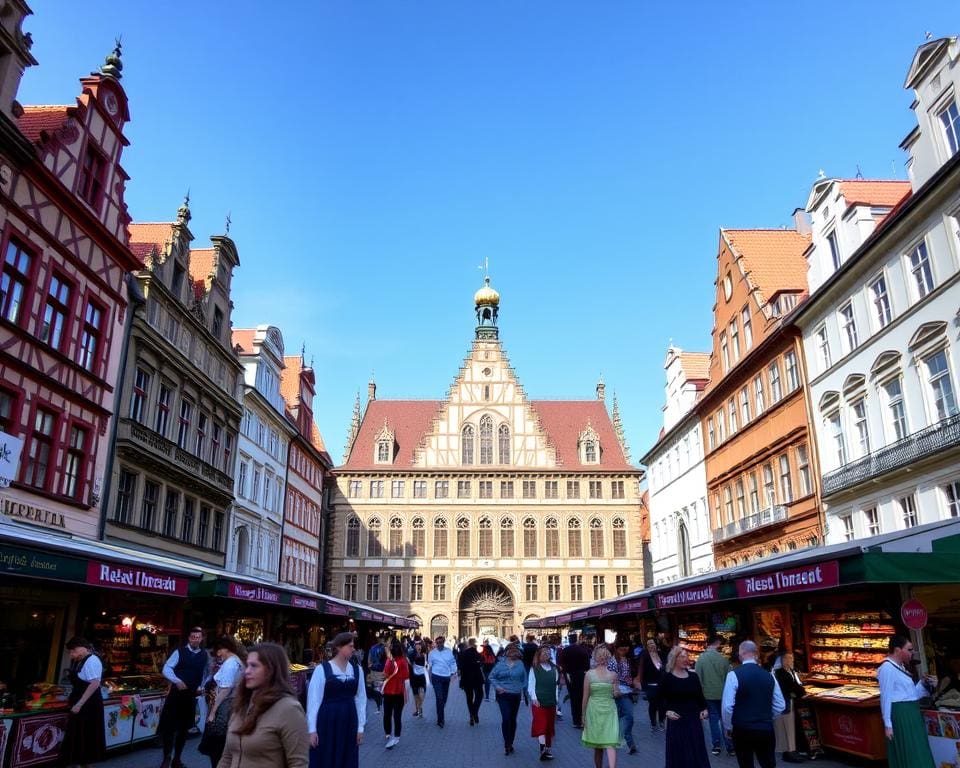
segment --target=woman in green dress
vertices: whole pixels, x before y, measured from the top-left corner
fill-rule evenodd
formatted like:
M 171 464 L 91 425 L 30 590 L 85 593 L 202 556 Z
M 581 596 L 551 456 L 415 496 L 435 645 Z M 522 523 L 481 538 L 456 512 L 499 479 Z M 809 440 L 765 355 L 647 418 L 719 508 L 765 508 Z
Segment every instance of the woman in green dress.
M 615 699 L 619 694 L 616 673 L 607 670 L 607 664 L 611 657 L 610 651 L 603 645 L 597 647 L 593 654 L 593 668 L 586 674 L 583 697 L 584 728 L 581 739 L 582 745 L 594 749 L 594 760 L 595 768 L 602 768 L 603 754 L 606 750 L 609 768 L 616 768 L 616 750 L 620 744 L 620 738 L 618 712 Z
M 889 768 L 935 768 L 925 728 L 917 700 L 931 693 L 937 678 L 928 676 L 915 683 L 907 667 L 913 657 L 913 643 L 904 636 L 892 636 L 889 642 L 889 655 L 879 666 L 877 676 L 880 690 L 881 710 L 887 741 Z

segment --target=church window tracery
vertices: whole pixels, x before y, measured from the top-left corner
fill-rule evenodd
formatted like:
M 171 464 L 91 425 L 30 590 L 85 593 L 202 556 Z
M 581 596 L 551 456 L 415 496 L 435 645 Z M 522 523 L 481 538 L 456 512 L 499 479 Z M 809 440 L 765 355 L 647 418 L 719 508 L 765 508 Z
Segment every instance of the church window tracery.
M 499 464 L 507 465 L 511 463 L 510 437 L 510 429 L 508 425 L 502 424 L 498 429 L 498 454 Z
M 368 526 L 367 557 L 382 557 L 383 553 L 383 549 L 381 535 L 381 522 L 378 518 L 374 518 L 369 521 Z
M 474 453 L 475 431 L 472 425 L 468 424 L 463 427 L 461 435 L 461 463 L 466 466 L 474 464 Z
M 493 419 L 489 416 L 482 416 L 479 423 L 480 441 L 480 465 L 489 465 L 493 463 Z
M 523 520 L 523 556 L 526 558 L 535 558 L 538 556 L 536 519 L 528 517 Z
M 590 549 L 592 558 L 599 558 L 604 556 L 604 539 L 603 522 L 598 518 L 592 518 L 589 524 L 590 532 Z
M 613 530 L 613 557 L 618 558 L 623 558 L 627 557 L 626 531 L 625 522 L 621 517 L 614 518 L 612 526 Z
M 460 517 L 456 523 L 456 527 L 457 557 L 462 558 L 468 558 L 470 555 L 470 521 L 465 517 Z
M 503 558 L 514 558 L 514 553 L 515 542 L 514 535 L 514 521 L 509 517 L 503 517 L 500 523 L 500 556 Z
M 545 526 L 546 530 L 546 557 L 551 558 L 556 558 L 560 556 L 560 539 L 558 521 L 554 518 L 549 518 L 546 522 Z
M 493 539 L 492 522 L 489 517 L 483 517 L 479 522 L 478 556 L 482 558 L 491 558 L 493 555 Z
M 444 558 L 448 557 L 448 546 L 449 538 L 447 520 L 443 517 L 437 517 L 434 522 L 433 547 L 433 554 L 434 558 Z
M 575 518 L 568 519 L 568 557 L 575 558 L 579 558 L 583 556 L 582 545 L 582 537 L 581 524 L 579 520 Z

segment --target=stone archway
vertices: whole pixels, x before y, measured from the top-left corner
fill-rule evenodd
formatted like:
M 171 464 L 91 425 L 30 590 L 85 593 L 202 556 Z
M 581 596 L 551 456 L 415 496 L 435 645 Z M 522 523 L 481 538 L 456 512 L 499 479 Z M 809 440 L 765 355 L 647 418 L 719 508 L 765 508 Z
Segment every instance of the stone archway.
M 469 637 L 494 636 L 500 638 L 506 637 L 514 630 L 514 600 L 509 588 L 496 579 L 485 578 L 473 582 L 463 590 L 459 603 L 460 637 Z

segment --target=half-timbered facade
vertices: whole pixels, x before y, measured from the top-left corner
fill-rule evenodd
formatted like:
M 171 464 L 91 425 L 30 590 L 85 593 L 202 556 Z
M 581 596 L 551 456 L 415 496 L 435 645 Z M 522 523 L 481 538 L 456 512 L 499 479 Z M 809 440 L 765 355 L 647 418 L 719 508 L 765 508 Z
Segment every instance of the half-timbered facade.
M 534 401 L 527 397 L 501 345 L 498 333 L 499 296 L 487 282 L 475 295 L 477 325 L 474 343 L 445 399 L 437 401 L 378 400 L 371 381 L 365 412 L 356 412 L 344 465 L 337 470 L 333 497 L 327 590 L 332 594 L 416 617 L 431 634 L 506 635 L 520 631 L 524 620 L 642 587 L 640 471 L 629 463 L 622 434 L 606 409 L 603 384 L 598 384 L 596 400 Z
M 80 80 L 81 92 L 72 105 L 23 107 L 13 101 L 23 69 L 34 62 L 20 26 L 28 9 L 20 2 L 8 2 L 0 24 L 0 200 L 0 249 L 3 259 L 0 293 L 0 437 L 3 441 L 0 504 L 5 516 L 82 537 L 98 537 L 100 500 L 109 452 L 109 436 L 128 309 L 127 273 L 141 266 L 127 244 L 128 213 L 123 194 L 127 178 L 120 161 L 127 143 L 123 130 L 130 117 L 122 84 L 119 45 L 97 72 Z
M 226 235 L 211 237 L 212 248 L 191 249 L 190 208 L 185 200 L 173 222 L 130 224 L 131 247 L 144 263 L 134 274 L 143 299 L 134 310 L 123 378 L 109 497 L 105 505 L 105 534 L 107 538 L 219 566 L 224 566 L 241 408 L 239 394 L 242 370 L 230 340 L 231 278 L 239 260 L 235 243 Z

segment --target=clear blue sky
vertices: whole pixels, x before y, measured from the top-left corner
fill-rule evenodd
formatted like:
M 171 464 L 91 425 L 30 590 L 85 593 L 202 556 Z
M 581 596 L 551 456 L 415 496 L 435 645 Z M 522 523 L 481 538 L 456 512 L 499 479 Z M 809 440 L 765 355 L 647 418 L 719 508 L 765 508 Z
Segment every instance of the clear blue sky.
M 687 350 L 709 348 L 718 227 L 787 226 L 821 168 L 830 176 L 906 177 L 899 143 L 914 124 L 902 80 L 926 30 L 940 37 L 960 32 L 956 2 L 658 3 L 630 1 L 432 2 L 124 2 L 103 11 L 83 2 L 33 0 L 35 15 L 27 20 L 39 66 L 27 71 L 18 97 L 23 104 L 70 103 L 80 76 L 99 66 L 117 34 L 123 33 L 124 84 L 130 100 L 127 202 L 135 221 L 171 220 L 188 186 L 198 246 L 221 229 L 229 210 L 242 264 L 234 280 L 235 328 L 270 323 L 281 327 L 289 354 L 305 343 L 319 378 L 315 415 L 332 454 L 339 461 L 354 399 L 374 369 L 381 397 L 443 398 L 473 338 L 472 294 L 482 280 L 477 265 L 488 256 L 494 286 L 501 291 L 501 339 L 531 398 L 591 398 L 599 372 L 617 394 L 635 460 L 653 444 L 661 423 L 664 354 L 670 339 Z

